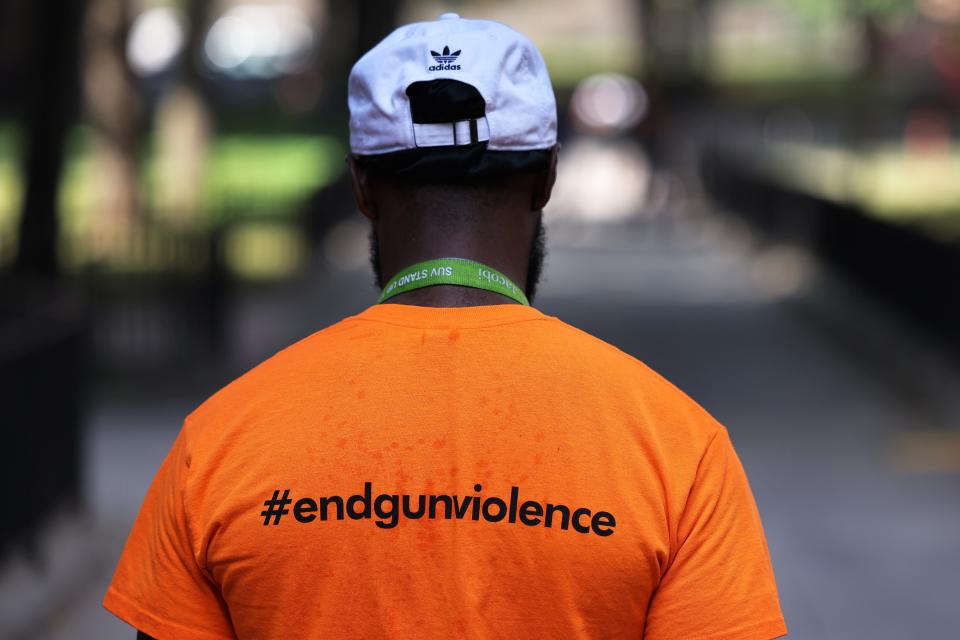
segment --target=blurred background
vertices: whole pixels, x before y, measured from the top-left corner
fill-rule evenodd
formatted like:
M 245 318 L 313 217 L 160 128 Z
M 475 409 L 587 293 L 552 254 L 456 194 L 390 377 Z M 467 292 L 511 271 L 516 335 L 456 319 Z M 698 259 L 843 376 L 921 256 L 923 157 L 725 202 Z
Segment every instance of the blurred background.
M 7 513 L 0 521 L 0 638 L 131 639 L 134 632 L 98 606 L 142 496 L 187 413 L 214 391 L 277 350 L 375 302 L 365 223 L 354 208 L 344 174 L 347 144 L 346 76 L 353 61 L 397 25 L 450 12 L 505 22 L 528 35 L 544 53 L 558 95 L 562 148 L 556 196 L 547 209 L 549 254 L 539 306 L 647 361 L 727 424 L 751 481 L 763 517 L 791 638 L 960 638 L 960 0 L 405 0 L 0 0 L 0 383 Z

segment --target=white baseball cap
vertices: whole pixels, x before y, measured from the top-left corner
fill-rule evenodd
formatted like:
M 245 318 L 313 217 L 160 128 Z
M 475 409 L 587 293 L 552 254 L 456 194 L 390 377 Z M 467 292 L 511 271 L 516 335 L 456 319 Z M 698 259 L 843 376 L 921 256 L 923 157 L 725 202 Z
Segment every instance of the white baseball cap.
M 463 19 L 450 12 L 433 21 L 410 24 L 398 28 L 359 59 L 351 71 L 348 83 L 351 150 L 361 163 L 399 173 L 417 174 L 454 173 L 477 175 L 544 166 L 548 153 L 557 141 L 557 109 L 553 90 L 544 59 L 527 37 L 496 21 Z

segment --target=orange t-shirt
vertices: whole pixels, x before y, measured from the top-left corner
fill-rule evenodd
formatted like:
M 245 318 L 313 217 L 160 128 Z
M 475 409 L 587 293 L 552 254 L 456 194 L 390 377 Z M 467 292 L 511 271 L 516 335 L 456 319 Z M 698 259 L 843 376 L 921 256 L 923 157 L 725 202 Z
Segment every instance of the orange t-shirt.
M 219 391 L 189 416 L 149 490 L 103 603 L 106 609 L 159 640 L 249 638 L 524 638 L 771 639 L 786 633 L 761 522 L 745 476 L 725 429 L 690 399 L 633 357 L 532 308 L 516 305 L 437 309 L 384 303 L 292 345 Z

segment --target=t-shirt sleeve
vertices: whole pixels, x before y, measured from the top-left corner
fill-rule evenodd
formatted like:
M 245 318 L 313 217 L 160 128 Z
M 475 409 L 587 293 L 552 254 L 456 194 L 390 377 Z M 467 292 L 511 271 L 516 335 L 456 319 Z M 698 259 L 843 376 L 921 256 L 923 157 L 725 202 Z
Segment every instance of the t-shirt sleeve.
M 191 535 L 186 497 L 191 461 L 183 428 L 159 469 L 145 498 L 139 514 L 134 524 L 103 602 L 103 606 L 112 613 L 141 631 L 159 639 L 210 640 L 235 637 L 225 605 L 216 586 L 198 563 L 194 541 Z
M 673 556 L 649 605 L 644 638 L 648 640 L 686 639 L 715 640 L 769 640 L 785 635 L 787 630 L 780 608 L 773 571 L 758 511 L 745 474 L 726 431 L 721 428 L 709 443 L 698 466 L 695 479 L 679 519 Z

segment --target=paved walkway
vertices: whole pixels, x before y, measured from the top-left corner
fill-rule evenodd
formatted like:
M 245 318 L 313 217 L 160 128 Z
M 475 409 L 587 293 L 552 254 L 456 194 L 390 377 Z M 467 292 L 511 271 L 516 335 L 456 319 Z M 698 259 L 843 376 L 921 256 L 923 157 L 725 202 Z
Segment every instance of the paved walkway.
M 709 219 L 686 225 L 630 225 L 590 230 L 567 227 L 556 230 L 539 306 L 641 358 L 693 396 L 728 427 L 748 473 L 764 520 L 792 639 L 886 639 L 955 637 L 960 629 L 960 473 L 925 473 L 897 470 L 904 445 L 919 430 L 933 427 L 926 409 L 891 376 L 889 361 L 861 357 L 863 352 L 845 348 L 843 335 L 824 331 L 803 312 L 803 303 L 785 303 L 774 296 L 764 269 L 777 268 L 743 249 L 742 237 L 721 230 Z M 42 640 L 131 640 L 133 632 L 97 606 L 124 536 L 147 485 L 187 411 L 236 372 L 302 336 L 364 306 L 374 298 L 365 269 L 332 276 L 329 271 L 307 283 L 294 284 L 238 301 L 236 362 L 215 380 L 203 376 L 186 391 L 143 393 L 127 399 L 106 391 L 92 413 L 87 458 L 94 531 L 87 585 L 48 622 Z M 825 312 L 843 316 L 848 310 L 829 301 Z

